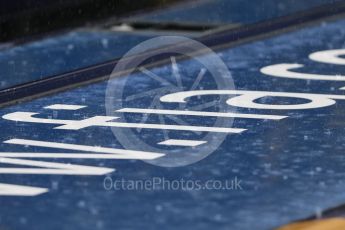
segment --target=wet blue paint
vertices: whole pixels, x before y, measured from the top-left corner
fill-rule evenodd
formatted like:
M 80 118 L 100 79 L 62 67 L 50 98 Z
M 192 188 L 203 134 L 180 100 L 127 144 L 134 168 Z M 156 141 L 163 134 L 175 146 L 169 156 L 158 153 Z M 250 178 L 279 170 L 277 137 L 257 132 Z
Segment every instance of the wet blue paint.
M 33 198 L 0 197 L 0 225 L 12 229 L 45 229 L 49 225 L 51 229 L 75 228 L 92 229 L 132 228 L 165 229 L 187 228 L 194 229 L 227 229 L 250 230 L 254 227 L 259 230 L 269 229 L 313 214 L 318 210 L 345 203 L 345 172 L 344 101 L 337 101 L 336 105 L 325 108 L 295 111 L 270 111 L 238 109 L 242 112 L 288 115 L 287 119 L 279 121 L 263 121 L 243 119 L 236 119 L 233 126 L 249 129 L 240 135 L 229 135 L 217 151 L 205 159 L 195 164 L 179 168 L 160 168 L 140 161 L 114 160 L 53 160 L 57 162 L 66 162 L 99 166 L 115 167 L 117 171 L 110 175 L 113 179 L 140 180 L 162 177 L 167 179 L 206 180 L 211 179 L 226 180 L 238 177 L 242 182 L 243 190 L 235 191 L 181 191 L 105 191 L 103 187 L 103 176 L 58 176 L 0 175 L 1 183 L 8 183 L 46 187 L 52 189 L 49 193 Z M 345 48 L 345 20 L 340 20 L 332 23 L 324 24 L 218 52 L 231 71 L 237 89 L 334 94 L 344 94 L 339 88 L 345 86 L 343 82 L 313 81 L 274 78 L 260 74 L 259 69 L 267 65 L 281 63 L 298 63 L 305 64 L 304 68 L 297 71 L 330 74 L 344 73 L 345 67 L 311 62 L 308 58 L 309 53 L 321 50 Z M 102 82 L 5 108 L 0 111 L 1 115 L 17 111 L 40 112 L 42 117 L 53 116 L 63 119 L 80 119 L 97 115 L 105 115 L 104 101 L 106 82 Z M 95 127 L 74 131 L 52 129 L 56 125 L 34 124 L 7 121 L 2 119 L 0 125 L 2 132 L 0 140 L 4 141 L 11 138 L 22 138 L 78 144 L 85 144 L 121 148 L 120 144 L 115 138 L 109 128 Z M 78 104 L 88 105 L 85 109 L 74 111 L 59 111 L 57 114 L 41 108 L 55 103 Z M 126 92 L 135 92 L 151 86 L 149 79 L 141 74 L 130 76 L 132 82 Z M 200 68 L 192 59 L 178 63 L 185 71 L 183 76 L 187 86 Z M 1 143 L 1 151 L 38 151 L 62 151 L 44 148 L 16 146 Z M 153 69 L 156 74 L 161 75 L 172 81 L 169 66 Z M 145 134 L 146 139 L 153 142 L 160 138 L 159 132 L 147 130 Z M 204 123 L 206 119 L 196 118 L 189 122 Z M 136 107 L 145 107 L 147 101 L 138 101 Z M 125 81 L 120 78 L 114 80 L 121 84 Z
M 83 29 L 61 34 L 61 35 L 43 39 L 8 48 L 0 51 L 0 89 L 8 88 L 16 85 L 38 80 L 82 68 L 101 63 L 118 58 L 125 54 L 128 50 L 142 41 L 153 36 L 148 35 L 128 33 L 112 32 L 97 30 Z
M 48 38 L 4 49 L 0 51 L 0 89 L 4 89 L 25 83 L 50 77 L 56 75 L 104 62 L 120 57 L 131 48 L 140 42 L 154 36 L 155 35 L 131 33 L 109 32 L 98 30 L 87 29 L 77 30 Z M 132 18 L 129 20 L 142 21 L 148 21 L 165 22 L 169 21 L 180 22 L 220 24 L 233 23 L 247 24 L 274 18 L 323 4 L 334 2 L 337 0 L 317 0 L 305 2 L 296 0 L 276 1 L 269 0 L 254 2 L 255 8 L 252 1 L 231 1 L 219 0 L 217 1 L 200 1 L 186 6 L 178 7 L 174 7 L 164 10 L 155 11 L 155 12 Z

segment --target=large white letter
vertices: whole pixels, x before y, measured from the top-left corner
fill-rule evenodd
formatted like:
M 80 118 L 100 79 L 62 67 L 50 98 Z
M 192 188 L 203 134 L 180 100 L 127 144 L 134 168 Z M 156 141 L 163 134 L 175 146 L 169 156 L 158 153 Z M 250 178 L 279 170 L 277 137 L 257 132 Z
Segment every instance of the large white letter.
M 299 68 L 305 66 L 301 64 L 288 64 L 284 63 L 282 64 L 277 64 L 264 67 L 260 69 L 260 72 L 267 75 L 275 77 L 288 78 L 296 79 L 315 80 L 320 80 L 341 81 L 345 81 L 345 76 L 341 75 L 333 75 L 313 74 L 303 73 L 293 72 L 289 70 Z
M 8 120 L 26 122 L 34 123 L 57 124 L 63 124 L 53 129 L 77 130 L 88 127 L 97 126 L 115 127 L 122 128 L 129 128 L 152 129 L 160 129 L 171 130 L 186 131 L 209 132 L 232 133 L 240 133 L 246 130 L 245 129 L 235 128 L 216 127 L 200 126 L 175 125 L 161 124 L 134 123 L 114 122 L 109 122 L 119 117 L 97 116 L 89 118 L 82 120 L 65 120 L 55 119 L 37 118 L 32 116 L 38 113 L 24 112 L 15 112 L 4 115 L 3 118 Z
M 186 91 L 169 94 L 164 96 L 159 99 L 164 102 L 186 103 L 186 99 L 190 97 L 196 96 L 211 95 L 240 95 L 227 100 L 227 104 L 234 106 L 247 108 L 262 109 L 274 109 L 278 110 L 299 109 L 306 109 L 319 108 L 328 106 L 332 105 L 336 103 L 333 99 L 345 100 L 345 95 L 337 95 L 315 94 L 284 92 L 255 91 L 227 90 L 202 90 L 198 91 Z M 308 103 L 286 105 L 276 104 L 261 104 L 254 101 L 264 97 L 283 97 L 303 99 L 308 100 Z
M 0 158 L 0 163 L 19 165 L 37 167 L 41 168 L 26 168 L 0 167 L 0 174 L 38 174 L 61 175 L 102 175 L 113 172 L 115 170 L 111 168 L 102 167 L 88 166 L 72 164 L 59 163 L 53 162 L 37 161 L 20 159 L 12 158 Z
M 341 58 L 338 56 L 345 55 L 345 49 L 335 49 L 333 50 L 327 50 L 323 51 L 315 52 L 309 55 L 309 58 L 314 61 L 324 63 L 340 65 L 345 65 L 345 58 Z
M 30 186 L 16 185 L 0 183 L 0 196 L 35 196 L 39 195 L 48 191 L 48 189 L 44 188 Z

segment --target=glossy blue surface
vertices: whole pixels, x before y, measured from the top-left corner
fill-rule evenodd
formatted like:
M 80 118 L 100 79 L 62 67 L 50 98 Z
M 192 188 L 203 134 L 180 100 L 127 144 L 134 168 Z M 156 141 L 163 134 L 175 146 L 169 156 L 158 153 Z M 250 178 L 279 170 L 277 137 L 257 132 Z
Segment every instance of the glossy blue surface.
M 0 89 L 7 88 L 16 85 L 37 80 L 44 78 L 97 64 L 121 57 L 125 53 L 131 48 L 142 41 L 152 37 L 148 35 L 109 32 L 98 30 L 86 30 L 78 30 L 52 37 L 27 43 L 6 49 L 0 51 Z
M 266 121 L 242 119 L 235 119 L 233 127 L 247 128 L 247 131 L 239 135 L 230 134 L 215 152 L 205 159 L 195 164 L 178 168 L 163 168 L 151 165 L 141 161 L 117 160 L 69 160 L 49 159 L 49 161 L 77 163 L 87 165 L 114 167 L 118 170 L 110 175 L 113 179 L 140 180 L 162 177 L 167 179 L 206 180 L 210 179 L 227 180 L 237 177 L 242 181 L 243 190 L 229 191 L 219 190 L 185 191 L 181 190 L 127 191 L 106 191 L 103 187 L 103 176 L 81 176 L 1 175 L 0 183 L 6 183 L 38 186 L 50 188 L 48 193 L 35 197 L 0 197 L 0 226 L 10 229 L 51 229 L 131 229 L 136 228 L 159 229 L 209 229 L 266 230 L 314 214 L 319 210 L 345 203 L 345 155 L 344 118 L 345 102 L 338 100 L 336 105 L 324 108 L 294 111 L 270 111 L 237 109 L 242 112 L 267 114 L 288 115 L 286 119 L 278 121 Z M 339 88 L 345 86 L 343 82 L 314 81 L 274 78 L 261 74 L 259 69 L 268 65 L 280 63 L 300 63 L 306 66 L 298 72 L 337 74 L 345 72 L 345 67 L 311 62 L 308 58 L 309 53 L 321 50 L 345 48 L 345 20 L 341 20 L 312 27 L 217 52 L 231 70 L 236 89 L 333 94 L 345 94 Z M 42 114 L 36 116 L 78 120 L 97 115 L 106 115 L 104 106 L 106 81 L 1 109 L 1 115 L 18 111 L 37 112 Z M 105 127 L 94 127 L 73 131 L 51 129 L 57 125 L 21 123 L 1 119 L 0 126 L 2 131 L 1 142 L 13 138 L 24 138 L 38 140 L 122 148 L 109 129 Z M 125 94 L 147 90 L 158 85 L 151 85 L 151 79 L 140 74 L 133 74 Z M 183 70 L 183 82 L 189 87 L 200 67 L 192 59 L 178 63 Z M 36 152 L 52 151 L 56 152 L 61 150 L 36 147 L 12 145 L 1 143 L 1 151 Z M 42 107 L 58 103 L 88 105 L 83 110 L 53 112 Z M 144 134 L 147 141 L 151 140 L 153 144 L 161 140 L 160 131 L 146 130 Z M 151 70 L 160 76 L 164 76 L 166 80 L 172 81 L 169 65 Z M 132 101 L 130 105 L 145 108 L 147 101 Z M 189 122 L 205 124 L 206 119 L 197 117 Z M 123 84 L 125 78 L 113 79 L 119 84 Z M 204 84 L 210 88 L 214 86 L 211 81 Z M 182 132 L 174 135 L 189 135 Z M 168 123 L 174 124 L 173 120 L 167 120 Z M 206 95 L 205 100 L 211 99 Z
M 20 45 L 6 49 L 0 50 L 0 89 L 8 88 L 17 85 L 49 77 L 107 61 L 120 57 L 136 44 L 153 36 L 148 34 L 125 33 L 86 29 L 78 30 Z M 219 0 L 215 1 L 197 1 L 184 5 L 156 11 L 129 19 L 137 21 L 151 21 L 164 22 L 168 21 L 179 22 L 186 22 L 207 24 L 209 23 L 214 24 L 235 23 L 246 24 L 274 18 L 327 3 L 335 2 L 337 0 L 324 0 L 302 1 L 293 0 L 277 1 L 268 0 L 255 2 L 239 0 L 232 1 Z

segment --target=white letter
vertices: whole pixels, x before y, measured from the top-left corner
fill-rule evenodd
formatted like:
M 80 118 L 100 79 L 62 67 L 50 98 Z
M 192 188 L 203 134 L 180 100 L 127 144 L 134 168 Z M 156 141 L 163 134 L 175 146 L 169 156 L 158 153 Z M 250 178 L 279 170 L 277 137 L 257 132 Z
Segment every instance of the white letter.
M 288 70 L 299 68 L 305 66 L 301 64 L 287 64 L 283 63 L 285 64 L 279 64 L 267 66 L 260 69 L 260 72 L 267 75 L 276 77 L 287 78 L 297 79 L 314 80 L 320 80 L 341 81 L 345 81 L 345 76 L 341 75 L 330 75 L 314 74 L 302 73 L 292 72 Z
M 345 58 L 341 58 L 338 56 L 345 55 L 345 49 L 335 49 L 333 50 L 327 50 L 323 51 L 315 52 L 309 55 L 309 58 L 314 61 L 324 63 L 340 65 L 345 65 Z
M 186 91 L 169 94 L 162 97 L 159 99 L 163 102 L 168 102 L 185 103 L 187 98 L 195 96 L 210 95 L 241 95 L 227 100 L 227 104 L 234 106 L 247 108 L 262 109 L 275 109 L 279 110 L 294 109 L 308 109 L 326 107 L 332 105 L 336 103 L 333 99 L 345 100 L 345 95 L 337 95 L 315 94 L 285 92 L 253 91 L 229 90 L 202 90 L 198 91 Z M 299 104 L 286 105 L 266 104 L 261 104 L 254 101 L 264 97 L 284 97 L 305 99 L 310 102 Z
M 22 112 L 15 112 L 4 115 L 3 118 L 8 120 L 17 121 L 36 123 L 59 124 L 64 124 L 61 126 L 55 127 L 55 129 L 76 130 L 88 127 L 95 126 L 117 127 L 120 128 L 130 128 L 153 129 L 178 130 L 179 131 L 214 132 L 227 133 L 241 133 L 247 129 L 218 127 L 198 126 L 170 125 L 164 124 L 157 124 L 135 123 L 111 122 L 107 122 L 115 119 L 119 117 L 97 116 L 82 120 L 66 120 L 52 119 L 36 118 L 32 116 L 38 113 Z
M 272 115 L 256 114 L 231 113 L 229 112 L 209 112 L 203 111 L 181 110 L 170 110 L 152 109 L 130 108 L 123 108 L 115 111 L 119 112 L 130 113 L 159 114 L 176 115 L 199 116 L 204 116 L 208 117 L 210 116 L 219 117 L 238 118 L 259 119 L 278 120 L 286 118 L 287 116 Z
M 48 191 L 48 189 L 44 188 L 29 186 L 18 185 L 6 184 L 0 183 L 0 196 L 35 196 L 39 195 Z
M 86 166 L 73 164 L 69 164 L 52 162 L 36 161 L 11 158 L 0 158 L 0 163 L 19 165 L 38 167 L 42 168 L 16 168 L 10 167 L 6 168 L 0 167 L 0 174 L 39 174 L 60 175 L 102 175 L 110 173 L 114 171 L 114 169 L 110 168 L 90 166 Z
M 89 152 L 108 153 L 106 154 L 84 154 L 76 153 L 70 154 L 64 153 L 58 154 L 60 153 L 0 153 L 0 156 L 9 157 L 8 155 L 25 157 L 25 155 L 30 157 L 34 157 L 53 158 L 71 158 L 98 159 L 155 159 L 163 156 L 166 154 L 161 153 L 141 151 L 130 150 L 124 149 L 119 149 L 96 146 L 82 145 L 62 143 L 55 142 L 41 141 L 22 139 L 11 139 L 3 142 L 9 144 L 25 145 L 43 147 L 64 149 Z

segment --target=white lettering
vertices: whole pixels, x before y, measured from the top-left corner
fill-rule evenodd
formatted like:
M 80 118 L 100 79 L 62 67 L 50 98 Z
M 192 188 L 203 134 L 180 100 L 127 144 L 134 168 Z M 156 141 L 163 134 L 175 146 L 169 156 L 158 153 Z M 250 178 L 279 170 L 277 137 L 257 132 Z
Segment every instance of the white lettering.
M 345 65 L 345 58 L 341 58 L 338 56 L 345 55 L 345 49 L 335 49 L 333 50 L 328 50 L 315 52 L 309 55 L 309 58 L 314 61 L 324 63 L 340 65 Z
M 253 91 L 229 90 L 200 90 L 198 91 L 186 91 L 169 94 L 162 97 L 159 99 L 163 102 L 167 102 L 186 103 L 186 99 L 190 97 L 196 96 L 211 95 L 240 95 L 227 100 L 227 104 L 234 106 L 247 108 L 260 109 L 268 109 L 285 110 L 292 109 L 296 110 L 301 109 L 309 109 L 325 107 L 332 105 L 336 103 L 333 99 L 345 100 L 345 95 L 337 95 L 315 94 L 284 92 Z M 283 97 L 305 99 L 309 101 L 307 103 L 282 105 L 278 104 L 261 104 L 254 101 L 264 97 Z
M 328 75 L 316 74 L 300 73 L 289 71 L 292 69 L 300 68 L 304 66 L 305 65 L 299 64 L 275 64 L 277 65 L 272 65 L 264 67 L 260 69 L 260 72 L 267 75 L 275 77 L 288 78 L 296 79 L 315 80 L 321 80 L 340 81 L 345 81 L 345 76 L 341 75 Z

